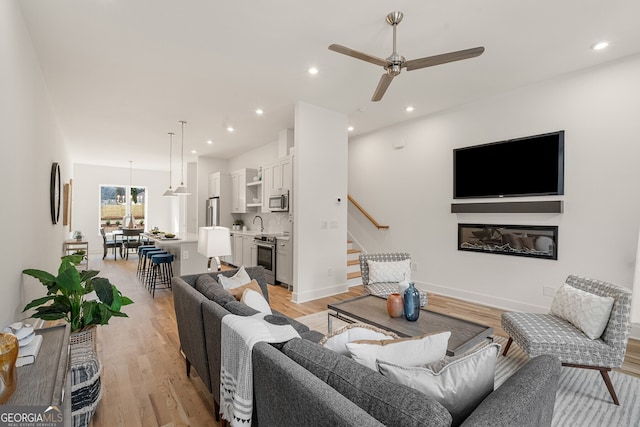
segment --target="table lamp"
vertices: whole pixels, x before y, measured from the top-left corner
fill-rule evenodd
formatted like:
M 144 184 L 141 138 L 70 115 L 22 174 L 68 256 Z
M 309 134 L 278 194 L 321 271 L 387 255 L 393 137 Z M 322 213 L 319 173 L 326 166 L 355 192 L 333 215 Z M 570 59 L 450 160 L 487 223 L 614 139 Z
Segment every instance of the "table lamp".
M 230 230 L 224 227 L 215 226 L 211 227 L 199 227 L 198 252 L 208 258 L 207 270 L 211 271 L 211 261 L 213 257 L 217 257 L 231 255 L 230 234 Z

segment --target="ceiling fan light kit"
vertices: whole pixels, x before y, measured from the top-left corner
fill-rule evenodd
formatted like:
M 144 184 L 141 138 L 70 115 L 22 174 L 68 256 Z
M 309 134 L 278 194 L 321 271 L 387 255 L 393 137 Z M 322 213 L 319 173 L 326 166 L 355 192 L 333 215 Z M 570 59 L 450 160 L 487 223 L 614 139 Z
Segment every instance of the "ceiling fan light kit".
M 446 53 L 429 57 L 425 57 L 407 61 L 404 57 L 398 54 L 396 48 L 396 28 L 403 18 L 403 12 L 391 12 L 386 17 L 387 23 L 393 27 L 393 51 L 391 55 L 385 59 L 354 50 L 341 45 L 335 44 L 330 45 L 329 49 L 336 52 L 383 67 L 386 72 L 381 77 L 375 90 L 371 100 L 375 102 L 380 101 L 394 78 L 401 73 L 402 68 L 406 68 L 409 71 L 476 57 L 480 55 L 484 52 L 484 47 L 479 47 Z

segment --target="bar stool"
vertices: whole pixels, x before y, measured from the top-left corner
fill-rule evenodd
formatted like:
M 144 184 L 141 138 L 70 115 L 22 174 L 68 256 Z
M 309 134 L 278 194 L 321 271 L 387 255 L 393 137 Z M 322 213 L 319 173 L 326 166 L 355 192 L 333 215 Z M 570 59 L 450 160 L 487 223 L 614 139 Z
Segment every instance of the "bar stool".
M 173 276 L 172 263 L 175 257 L 171 254 L 166 253 L 164 254 L 151 255 L 151 269 L 149 285 L 149 289 L 152 294 L 152 298 L 154 298 L 157 284 L 166 285 L 162 288 L 171 288 L 171 279 Z
M 145 245 L 138 247 L 138 260 L 137 273 L 139 277 L 141 274 L 146 261 L 146 257 L 145 256 L 146 252 L 150 250 L 157 249 L 154 245 Z
M 140 278 L 142 279 L 148 274 L 150 265 L 150 258 L 152 254 L 156 254 L 165 253 L 162 249 L 160 249 L 154 246 L 155 247 L 150 247 L 142 250 L 139 254 L 142 259 L 138 261 L 140 267 L 139 274 Z

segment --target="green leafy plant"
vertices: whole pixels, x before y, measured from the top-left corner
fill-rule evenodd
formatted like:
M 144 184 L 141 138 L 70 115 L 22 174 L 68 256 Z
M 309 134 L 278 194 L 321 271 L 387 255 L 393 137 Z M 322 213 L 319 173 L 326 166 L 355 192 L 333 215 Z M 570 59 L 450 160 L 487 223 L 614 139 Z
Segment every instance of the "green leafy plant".
M 111 224 L 111 222 L 108 218 L 105 222 L 106 227 L 107 226 L 110 226 Z
M 120 226 L 121 222 L 120 220 L 116 220 L 115 224 L 116 226 Z
M 56 320 L 63 319 L 70 324 L 73 333 L 92 325 L 102 325 L 107 324 L 112 316 L 121 317 L 129 317 L 124 313 L 120 311 L 122 306 L 133 304 L 132 300 L 125 296 L 106 278 L 97 277 L 100 271 L 88 270 L 79 272 L 76 267 L 83 259 L 83 254 L 75 254 L 62 257 L 57 276 L 41 270 L 33 269 L 26 269 L 22 272 L 37 279 L 47 288 L 47 296 L 35 299 L 25 306 L 24 311 L 35 307 L 35 312 L 32 317 L 48 320 Z M 96 299 L 91 299 L 90 294 L 95 291 Z

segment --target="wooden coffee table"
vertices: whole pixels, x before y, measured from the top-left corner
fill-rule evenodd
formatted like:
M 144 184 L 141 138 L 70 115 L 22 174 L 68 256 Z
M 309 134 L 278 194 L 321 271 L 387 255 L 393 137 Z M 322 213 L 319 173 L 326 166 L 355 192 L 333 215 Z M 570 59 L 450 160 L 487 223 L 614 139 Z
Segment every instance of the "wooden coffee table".
M 492 341 L 493 328 L 483 325 L 435 312 L 422 308 L 418 320 L 414 322 L 407 321 L 404 317 L 394 318 L 390 317 L 386 308 L 386 299 L 372 295 L 365 295 L 359 297 L 328 305 L 329 310 L 328 319 L 328 331 L 332 333 L 332 319 L 335 318 L 350 323 L 362 322 L 371 325 L 393 332 L 402 337 L 418 336 L 443 331 L 450 331 L 451 335 L 448 345 L 447 355 L 452 356 L 461 354 L 478 344 L 487 340 Z

